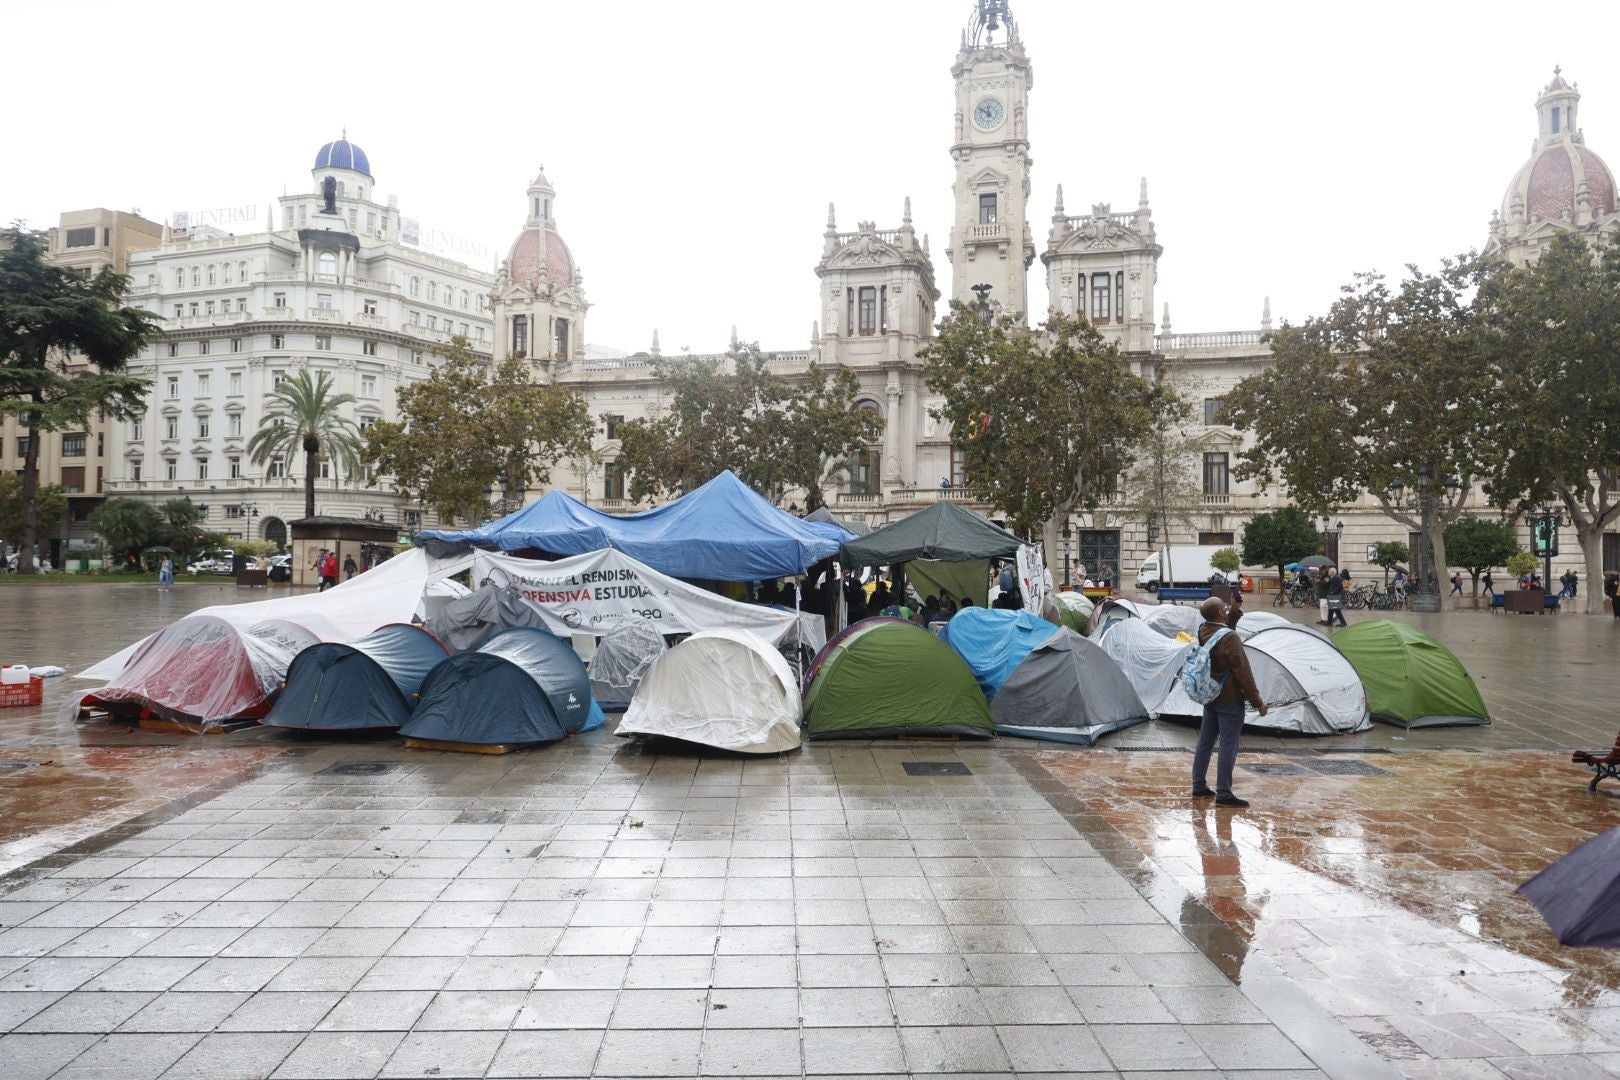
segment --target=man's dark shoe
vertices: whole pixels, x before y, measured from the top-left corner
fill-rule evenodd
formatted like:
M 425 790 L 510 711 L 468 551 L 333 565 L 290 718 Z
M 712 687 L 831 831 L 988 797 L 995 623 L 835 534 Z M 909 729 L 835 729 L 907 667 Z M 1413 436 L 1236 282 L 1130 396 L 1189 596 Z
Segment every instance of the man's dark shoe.
M 1216 794 L 1212 789 L 1195 787 L 1192 792 L 1192 797 L 1197 798 L 1206 798 L 1214 796 Z
M 1220 807 L 1235 808 L 1248 808 L 1251 803 L 1234 795 L 1231 796 L 1216 798 L 1216 806 Z

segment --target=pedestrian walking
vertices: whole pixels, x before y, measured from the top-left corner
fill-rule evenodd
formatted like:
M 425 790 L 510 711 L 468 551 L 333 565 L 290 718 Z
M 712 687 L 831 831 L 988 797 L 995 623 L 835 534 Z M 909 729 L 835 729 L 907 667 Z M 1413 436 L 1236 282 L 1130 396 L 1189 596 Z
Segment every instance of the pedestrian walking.
M 1344 605 L 1344 583 L 1341 575 L 1336 570 L 1329 578 L 1327 584 L 1327 625 L 1332 628 L 1335 618 L 1340 627 L 1348 625 L 1343 614 Z
M 357 571 L 358 567 L 352 554 L 347 556 L 343 565 L 345 580 L 351 580 Z
M 1200 612 L 1204 620 L 1197 631 L 1200 647 L 1209 646 L 1210 673 L 1222 686 L 1215 700 L 1204 705 L 1200 730 L 1192 767 L 1192 793 L 1195 798 L 1214 796 L 1218 807 L 1243 808 L 1250 804 L 1232 793 L 1232 781 L 1240 740 L 1246 703 L 1253 706 L 1262 717 L 1268 710 L 1258 691 L 1240 639 L 1224 622 L 1229 616 L 1228 605 L 1217 597 L 1211 597 L 1202 604 Z M 1213 752 L 1216 757 L 1216 785 L 1212 790 L 1207 783 L 1208 766 Z M 1210 644 L 1217 633 L 1222 637 Z
M 1461 596 L 1463 592 L 1461 575 L 1460 571 L 1455 571 L 1451 578 L 1451 583 L 1452 587 L 1450 595 L 1457 596 Z
M 174 568 L 172 558 L 166 554 L 161 560 L 158 575 L 158 582 L 160 590 L 171 590 L 174 578 Z
M 1570 599 L 1574 599 L 1578 598 L 1579 578 L 1578 571 L 1572 569 L 1569 573 L 1568 594 Z
M 1487 568 L 1483 575 L 1482 582 L 1486 595 L 1490 598 L 1494 600 L 1496 594 L 1494 589 L 1492 569 Z
M 1615 619 L 1620 619 L 1620 597 L 1616 597 L 1620 590 L 1620 572 L 1609 571 L 1604 575 L 1604 593 L 1608 600 L 1611 612 Z
M 321 574 L 322 578 L 322 591 L 327 588 L 337 587 L 338 582 L 339 566 L 335 552 L 328 552 L 322 564 Z

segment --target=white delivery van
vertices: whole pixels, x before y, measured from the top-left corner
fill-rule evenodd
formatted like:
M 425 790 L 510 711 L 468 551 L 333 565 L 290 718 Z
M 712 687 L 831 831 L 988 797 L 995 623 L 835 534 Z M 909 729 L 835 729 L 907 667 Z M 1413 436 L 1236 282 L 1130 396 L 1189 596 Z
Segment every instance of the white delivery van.
M 1137 572 L 1136 588 L 1153 593 L 1162 585 L 1173 587 L 1196 587 L 1208 585 L 1216 571 L 1211 562 L 1215 553 L 1231 545 L 1171 545 L 1152 554 L 1142 562 Z

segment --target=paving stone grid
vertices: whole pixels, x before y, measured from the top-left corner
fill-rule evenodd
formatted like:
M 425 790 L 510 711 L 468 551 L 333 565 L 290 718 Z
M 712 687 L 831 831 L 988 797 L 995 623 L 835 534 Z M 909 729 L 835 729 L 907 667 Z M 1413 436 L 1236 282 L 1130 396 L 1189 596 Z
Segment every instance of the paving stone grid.
M 355 746 L 321 748 L 94 851 L 12 875 L 0 890 L 0 1076 L 12 1080 L 233 1078 L 860 1075 L 949 1072 L 1260 1078 L 1394 1075 L 1347 1030 L 1251 964 L 1239 988 L 1128 882 L 1000 752 L 949 744 L 820 746 L 770 760 L 643 755 L 602 734 L 502 760 Z M 962 760 L 972 776 L 909 777 L 906 760 Z M 360 759 L 398 764 L 382 775 L 331 775 L 328 766 Z

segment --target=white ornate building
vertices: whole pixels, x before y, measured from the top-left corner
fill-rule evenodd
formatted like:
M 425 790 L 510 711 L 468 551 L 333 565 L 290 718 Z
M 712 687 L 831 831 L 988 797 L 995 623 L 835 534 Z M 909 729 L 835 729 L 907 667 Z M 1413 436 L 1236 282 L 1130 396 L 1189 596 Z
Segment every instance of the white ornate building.
M 304 516 L 302 461 L 272 460 L 259 467 L 248 456 L 247 443 L 261 423 L 268 391 L 300 368 L 331 373 L 338 392 L 355 395 L 352 417 L 362 429 L 379 419 L 396 419 L 396 391 L 430 372 L 437 349 L 459 334 L 486 355 L 492 346 L 491 275 L 412 247 L 402 239 L 403 222 L 396 198 L 380 199 L 366 153 L 343 137 L 321 147 L 312 169 L 310 190 L 280 198 L 280 222 L 268 220 L 263 232 L 239 236 L 206 230 L 172 230 L 159 246 L 130 255 L 131 301 L 162 318 L 162 333 L 131 370 L 153 384 L 149 411 L 140 421 L 108 423 L 107 494 L 163 499 L 186 495 L 207 508 L 206 526 L 231 536 L 286 540 L 286 522 Z M 317 486 L 317 513 L 358 518 L 368 514 L 407 529 L 422 521 L 422 507 L 402 503 L 389 480 L 368 487 L 366 477 L 341 475 L 323 460 Z

